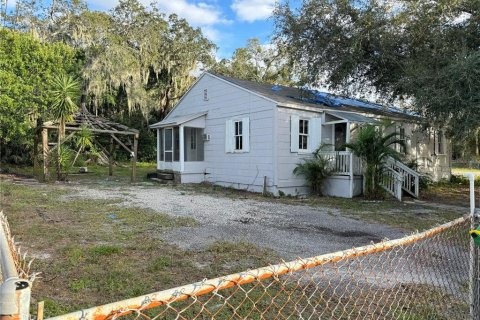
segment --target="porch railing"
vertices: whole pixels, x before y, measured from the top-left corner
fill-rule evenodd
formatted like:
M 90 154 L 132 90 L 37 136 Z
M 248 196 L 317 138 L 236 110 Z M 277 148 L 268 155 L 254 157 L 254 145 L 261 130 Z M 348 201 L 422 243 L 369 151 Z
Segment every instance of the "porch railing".
M 350 151 L 323 151 L 319 153 L 329 161 L 333 174 L 342 175 L 362 175 L 362 167 L 361 160 Z
M 380 184 L 385 190 L 396 198 L 400 201 L 402 200 L 402 189 L 403 177 L 400 173 L 388 166 L 385 166 L 382 175 L 380 179 Z
M 414 170 L 410 168 L 401 162 L 389 157 L 387 161 L 386 166 L 395 171 L 399 173 L 402 178 L 402 189 L 411 195 L 417 198 L 419 197 L 419 184 L 420 174 Z

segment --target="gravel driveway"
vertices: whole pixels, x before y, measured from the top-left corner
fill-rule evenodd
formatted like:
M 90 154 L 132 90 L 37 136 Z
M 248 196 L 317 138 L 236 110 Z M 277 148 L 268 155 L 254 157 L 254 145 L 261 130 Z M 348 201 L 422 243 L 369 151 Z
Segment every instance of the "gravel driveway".
M 380 241 L 385 238 L 394 239 L 404 235 L 403 231 L 388 226 L 341 217 L 341 211 L 330 208 L 321 208 L 302 205 L 293 205 L 248 199 L 234 199 L 175 190 L 169 187 L 152 188 L 139 186 L 126 188 L 96 189 L 80 187 L 74 197 L 84 197 L 96 199 L 121 198 L 125 200 L 124 205 L 150 208 L 158 212 L 180 217 L 191 217 L 198 221 L 198 226 L 177 228 L 158 234 L 162 239 L 186 249 L 201 249 L 218 240 L 237 241 L 248 241 L 260 247 L 272 249 L 284 259 L 304 258 L 354 247 Z

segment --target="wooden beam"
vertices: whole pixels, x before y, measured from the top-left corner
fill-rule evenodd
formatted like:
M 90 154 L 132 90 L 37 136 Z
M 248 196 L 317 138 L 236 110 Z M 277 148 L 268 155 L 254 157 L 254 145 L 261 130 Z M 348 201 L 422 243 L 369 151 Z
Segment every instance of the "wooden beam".
M 88 129 L 91 131 L 97 133 L 119 134 L 124 135 L 131 135 L 138 134 L 138 133 L 132 130 L 133 131 L 123 131 L 107 130 L 91 128 Z M 77 127 L 65 127 L 65 131 L 81 131 L 82 129 L 83 128 Z M 52 129 L 57 129 L 58 131 L 58 127 L 55 126 L 45 125 L 41 128 Z
M 138 134 L 136 135 L 134 135 L 133 150 L 132 163 L 131 182 L 136 182 L 136 167 L 137 157 L 138 139 Z
M 75 132 L 71 133 L 61 142 L 63 143 L 69 140 L 74 136 Z M 51 152 L 57 149 L 59 144 L 57 143 L 56 145 L 49 150 L 49 152 Z
M 39 130 L 38 126 L 35 130 L 34 136 L 33 155 L 32 154 L 33 160 L 33 175 L 36 176 L 36 172 L 38 167 L 38 153 L 39 135 Z
M 110 138 L 109 153 L 109 176 L 113 176 L 113 161 L 114 145 L 114 141 L 112 137 Z
M 49 177 L 49 170 L 48 156 L 49 152 L 48 141 L 48 129 L 43 127 L 42 132 L 42 142 L 43 162 L 43 181 L 47 181 Z
M 131 154 L 134 152 L 128 148 L 124 143 L 113 134 L 111 134 L 111 137 L 117 141 L 125 150 Z

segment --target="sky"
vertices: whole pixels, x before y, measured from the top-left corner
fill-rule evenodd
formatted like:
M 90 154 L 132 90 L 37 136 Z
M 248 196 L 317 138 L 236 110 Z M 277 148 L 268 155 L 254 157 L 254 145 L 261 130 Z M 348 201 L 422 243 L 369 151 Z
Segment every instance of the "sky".
M 263 45 L 269 43 L 273 32 L 273 19 L 270 18 L 275 4 L 275 0 L 164 0 L 157 0 L 157 4 L 162 11 L 168 14 L 175 13 L 181 17 L 186 19 L 192 26 L 201 28 L 205 36 L 216 44 L 219 48 L 217 52 L 217 58 L 230 58 L 235 49 L 246 45 L 248 39 L 253 38 L 258 38 Z M 86 0 L 90 9 L 106 11 L 118 4 L 118 0 Z M 152 0 L 140 0 L 143 4 L 148 5 Z

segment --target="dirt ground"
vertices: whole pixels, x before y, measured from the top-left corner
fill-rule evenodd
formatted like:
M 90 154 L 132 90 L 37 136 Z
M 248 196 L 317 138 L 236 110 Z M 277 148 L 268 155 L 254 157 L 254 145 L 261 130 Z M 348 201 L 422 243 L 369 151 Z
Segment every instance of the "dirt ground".
M 342 216 L 340 209 L 314 207 L 306 205 L 293 205 L 247 199 L 236 199 L 176 190 L 169 187 L 137 187 L 106 189 L 95 189 L 78 187 L 76 192 L 66 197 L 97 199 L 123 199 L 121 205 L 148 208 L 174 217 L 193 218 L 198 222 L 195 226 L 181 227 L 155 234 L 161 239 L 185 249 L 192 250 L 204 249 L 216 241 L 250 242 L 259 247 L 273 250 L 284 259 L 304 258 L 320 254 L 337 251 L 372 242 L 377 242 L 383 239 L 400 237 L 404 234 L 403 230 L 374 223 L 368 223 Z

